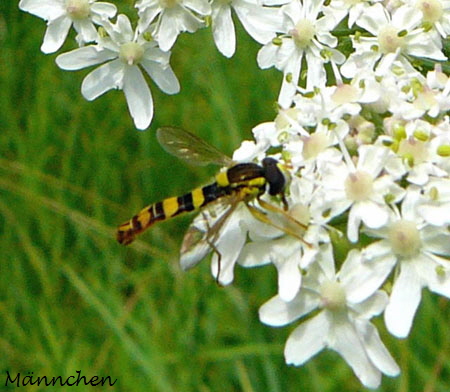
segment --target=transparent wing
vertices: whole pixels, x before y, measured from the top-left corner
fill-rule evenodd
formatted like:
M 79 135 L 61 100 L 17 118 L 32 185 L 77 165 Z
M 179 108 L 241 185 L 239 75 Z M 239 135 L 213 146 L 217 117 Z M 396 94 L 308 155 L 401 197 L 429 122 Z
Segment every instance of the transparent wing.
M 210 164 L 214 164 L 222 166 L 230 166 L 233 162 L 230 158 L 197 136 L 181 128 L 173 127 L 162 127 L 157 130 L 157 138 L 164 150 L 173 155 L 190 164 L 202 166 Z
M 242 200 L 239 196 L 234 195 L 229 197 L 219 200 L 203 210 L 195 219 L 189 228 L 184 237 L 180 252 L 180 263 L 183 270 L 187 270 L 195 266 L 212 251 L 217 252 L 215 245 L 221 234 L 221 231 L 228 219 Z

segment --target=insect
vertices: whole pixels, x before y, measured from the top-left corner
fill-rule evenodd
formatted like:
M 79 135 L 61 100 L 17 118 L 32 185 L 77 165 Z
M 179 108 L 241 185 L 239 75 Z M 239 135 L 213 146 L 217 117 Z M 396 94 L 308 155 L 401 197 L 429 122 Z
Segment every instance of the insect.
M 260 165 L 253 163 L 235 163 L 228 157 L 215 148 L 196 136 L 181 128 L 169 127 L 164 127 L 157 130 L 157 138 L 162 147 L 168 152 L 189 163 L 200 165 L 215 164 L 226 167 L 215 176 L 215 181 L 211 184 L 194 190 L 182 196 L 169 198 L 152 204 L 144 208 L 129 220 L 118 227 L 117 234 L 118 242 L 125 245 L 132 243 L 135 237 L 154 224 L 169 219 L 186 212 L 208 209 L 209 215 L 220 215 L 211 226 L 202 232 L 192 225 L 184 239 L 181 251 L 182 255 L 188 254 L 192 248 L 199 247 L 203 249 L 189 263 L 189 267 L 194 265 L 205 256 L 208 251 L 218 252 L 215 248 L 214 243 L 228 218 L 242 202 L 246 204 L 252 214 L 259 220 L 272 225 L 302 240 L 301 236 L 294 229 L 281 227 L 272 222 L 262 210 L 249 203 L 255 199 L 263 209 L 279 213 L 286 216 L 288 220 L 293 220 L 284 210 L 259 198 L 267 191 L 270 196 L 279 196 L 286 210 L 287 204 L 284 194 L 286 183 L 286 178 L 277 160 L 270 158 L 263 159 Z M 305 225 L 295 221 L 298 228 L 304 231 Z M 220 270 L 220 253 L 219 258 L 219 272 Z

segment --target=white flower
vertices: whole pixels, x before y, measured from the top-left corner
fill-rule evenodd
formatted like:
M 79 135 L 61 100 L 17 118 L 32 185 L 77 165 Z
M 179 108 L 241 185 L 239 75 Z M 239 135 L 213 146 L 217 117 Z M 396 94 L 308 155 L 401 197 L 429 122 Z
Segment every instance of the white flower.
M 426 33 L 420 28 L 421 14 L 419 10 L 404 6 L 396 9 L 391 16 L 382 5 L 378 3 L 366 9 L 356 22 L 361 27 L 368 31 L 373 37 L 358 36 L 352 40 L 355 51 L 341 68 L 342 74 L 347 77 L 352 77 L 363 69 L 376 67 L 376 75 L 386 75 L 390 70 L 395 60 L 399 60 L 406 69 L 412 69 L 408 56 L 424 57 L 443 61 L 447 59 L 433 40 L 431 35 Z
M 364 11 L 374 3 L 382 1 L 383 0 L 374 0 L 370 1 L 366 0 L 353 1 L 343 0 L 333 0 L 324 11 L 336 13 L 344 12 L 344 16 L 348 14 L 348 27 L 352 27 L 354 24 L 364 12 Z
M 291 301 L 297 294 L 300 289 L 302 280 L 302 270 L 306 270 L 315 260 L 319 250 L 319 243 L 330 242 L 326 227 L 327 219 L 323 218 L 321 210 L 310 211 L 310 203 L 314 196 L 314 185 L 306 179 L 294 176 L 291 181 L 288 202 L 290 207 L 288 213 L 291 218 L 308 227 L 298 232 L 304 241 L 289 234 L 279 232 L 272 238 L 258 236 L 257 228 L 250 228 L 249 236 L 253 241 L 246 244 L 242 251 L 238 261 L 242 266 L 249 267 L 259 266 L 271 263 L 278 269 L 278 294 L 283 301 Z M 275 222 L 280 221 L 280 216 L 276 217 L 274 213 L 268 216 Z M 285 219 L 280 225 L 289 227 L 289 223 Z M 292 226 L 292 230 L 300 229 Z
M 428 225 L 418 213 L 420 194 L 417 188 L 412 187 L 407 193 L 402 203 L 401 212 L 391 216 L 389 223 L 380 229 L 367 231 L 372 235 L 383 238 L 363 250 L 363 258 L 367 260 L 366 264 L 372 264 L 376 275 L 372 278 L 381 282 L 397 263 L 399 267 L 399 273 L 395 279 L 389 301 L 384 314 L 387 328 L 395 336 L 403 338 L 409 334 L 415 313 L 421 300 L 421 290 L 426 287 L 438 294 L 450 297 L 450 266 L 448 260 L 450 253 L 450 234 L 445 226 L 436 226 Z M 426 216 L 428 212 L 422 211 Z
M 419 215 L 429 224 L 437 226 L 444 226 L 450 224 L 450 179 L 448 178 L 432 178 L 421 190 L 422 196 L 417 208 Z
M 193 33 L 199 28 L 204 25 L 204 21 L 198 15 L 204 16 L 211 14 L 211 8 L 209 4 L 206 0 L 138 0 L 135 5 L 138 10 L 140 19 L 138 28 L 140 32 L 146 31 L 150 26 L 153 21 L 157 18 L 155 26 L 151 26 L 152 33 L 158 42 L 160 48 L 164 51 L 170 50 L 180 33 L 187 31 Z
M 85 43 L 97 40 L 97 32 L 94 23 L 98 25 L 103 25 L 104 21 L 115 16 L 117 9 L 113 4 L 91 0 L 21 0 L 19 4 L 20 9 L 35 15 L 47 21 L 48 26 L 45 35 L 41 48 L 42 52 L 47 53 L 52 53 L 57 51 L 63 44 L 72 25 L 78 34 L 76 38 L 79 45 L 81 46 Z
M 339 273 L 335 273 L 335 268 L 331 244 L 322 245 L 318 261 L 312 265 L 304 278 L 303 285 L 297 296 L 290 302 L 283 301 L 279 296 L 275 296 L 260 308 L 260 320 L 270 326 L 280 326 L 288 324 L 318 309 L 318 313 L 302 323 L 290 334 L 285 347 L 285 358 L 287 363 L 299 366 L 327 347 L 340 354 L 352 368 L 356 375 L 366 387 L 375 388 L 379 386 L 381 379 L 381 373 L 391 376 L 398 376 L 399 368 L 382 342 L 377 330 L 369 320 L 382 312 L 387 302 L 387 295 L 373 287 L 362 295 L 360 291 L 365 282 L 359 279 L 359 275 L 370 276 L 363 271 L 367 268 L 361 263 L 359 251 L 350 252 Z
M 316 172 L 317 168 L 325 167 L 331 164 L 339 164 L 342 160 L 342 153 L 334 147 L 337 143 L 335 135 L 331 132 L 323 125 L 318 125 L 315 132 L 310 134 L 300 136 L 298 139 L 291 138 L 291 140 L 284 145 L 284 149 L 289 155 L 291 163 L 294 168 L 305 167 L 302 171 L 302 176 Z M 339 125 L 344 124 L 342 121 Z
M 405 3 L 420 10 L 423 14 L 422 19 L 425 24 L 431 25 L 433 29 L 438 32 L 441 37 L 444 38 L 450 33 L 450 2 L 446 0 L 406 0 Z
M 220 285 L 227 285 L 233 282 L 234 276 L 234 267 L 245 244 L 249 227 L 256 226 L 266 226 L 251 215 L 245 203 L 241 202 L 233 211 L 229 210 L 233 206 L 223 205 L 219 203 L 203 210 L 194 220 L 185 236 L 180 253 L 180 264 L 183 270 L 189 269 L 195 266 L 207 255 L 212 252 L 211 268 L 212 276 L 217 280 Z M 268 231 L 273 231 L 269 226 Z
M 178 93 L 180 88 L 178 81 L 169 64 L 170 53 L 161 51 L 154 41 L 148 42 L 133 32 L 130 22 L 125 15 L 119 15 L 115 25 L 105 24 L 104 28 L 110 36 L 100 40 L 99 45 L 92 45 L 81 48 L 59 55 L 56 60 L 59 67 L 66 70 L 77 70 L 90 66 L 105 63 L 87 75 L 83 81 L 81 89 L 83 96 L 89 100 L 93 100 L 107 91 L 116 88 L 124 91 L 130 113 L 133 118 L 135 125 L 138 129 L 144 129 L 148 127 L 153 117 L 153 103 L 150 90 L 141 71 L 141 67 L 148 73 L 162 91 L 168 94 Z
M 330 213 L 335 217 L 350 208 L 347 226 L 347 236 L 352 243 L 358 240 L 359 227 L 362 221 L 367 227 L 374 228 L 381 227 L 387 223 L 390 209 L 384 197 L 389 194 L 393 202 L 400 201 L 404 193 L 399 186 L 394 183 L 396 179 L 387 173 L 382 172 L 392 152 L 387 147 L 368 145 L 361 145 L 358 149 L 358 160 L 355 168 L 351 163 L 325 166 L 322 175 L 322 191 L 324 195 L 323 200 L 318 199 L 318 203 L 323 203 L 331 209 Z
M 430 123 L 422 120 L 408 121 L 404 126 L 394 121 L 395 136 L 397 145 L 396 151 L 396 155 L 402 159 L 407 173 L 407 180 L 411 183 L 422 186 L 428 182 L 430 177 L 443 177 L 448 175 L 444 168 L 438 167 L 442 159 L 438 154 L 438 146 L 442 141 L 442 137 L 435 141 L 433 132 L 434 128 Z
M 303 2 L 294 0 L 281 8 L 284 17 L 282 35 L 265 45 L 259 52 L 257 58 L 259 66 L 264 69 L 274 66 L 285 73 L 278 101 L 282 107 L 286 108 L 290 106 L 293 97 L 296 91 L 304 58 L 308 66 L 308 71 L 306 81 L 306 89 L 311 90 L 315 87 L 325 86 L 326 78 L 324 64 L 330 61 L 339 64 L 346 59 L 339 51 L 333 49 L 337 44 L 337 40 L 330 32 L 340 21 L 331 15 L 320 16 L 324 2 L 320 0 L 303 0 Z
M 275 32 L 281 27 L 281 16 L 276 8 L 263 7 L 256 0 L 233 0 L 229 1 L 217 0 L 213 0 L 211 4 L 212 12 L 211 11 L 212 26 L 212 30 L 215 43 L 220 52 L 227 57 L 231 57 L 235 53 L 236 41 L 235 29 L 231 15 L 231 8 L 235 11 L 242 24 L 248 33 L 258 42 L 262 44 L 266 44 L 275 36 Z

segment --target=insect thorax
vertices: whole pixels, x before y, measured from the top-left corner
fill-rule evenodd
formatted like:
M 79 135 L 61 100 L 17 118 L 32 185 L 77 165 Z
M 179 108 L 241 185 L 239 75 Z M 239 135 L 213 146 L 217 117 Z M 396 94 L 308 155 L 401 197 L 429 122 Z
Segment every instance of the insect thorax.
M 280 170 L 278 161 L 272 158 L 266 158 L 262 161 L 264 172 L 264 176 L 266 180 L 269 185 L 269 194 L 273 196 L 283 193 L 286 184 L 286 180 L 285 176 L 281 170 Z

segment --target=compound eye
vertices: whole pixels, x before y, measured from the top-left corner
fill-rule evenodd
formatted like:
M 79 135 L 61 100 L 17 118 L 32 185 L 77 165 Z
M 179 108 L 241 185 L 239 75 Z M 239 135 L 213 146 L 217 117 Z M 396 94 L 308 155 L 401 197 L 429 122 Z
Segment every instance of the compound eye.
M 275 166 L 279 163 L 273 158 L 267 157 L 263 159 L 262 162 L 263 167 L 267 168 L 267 167 L 271 166 Z

